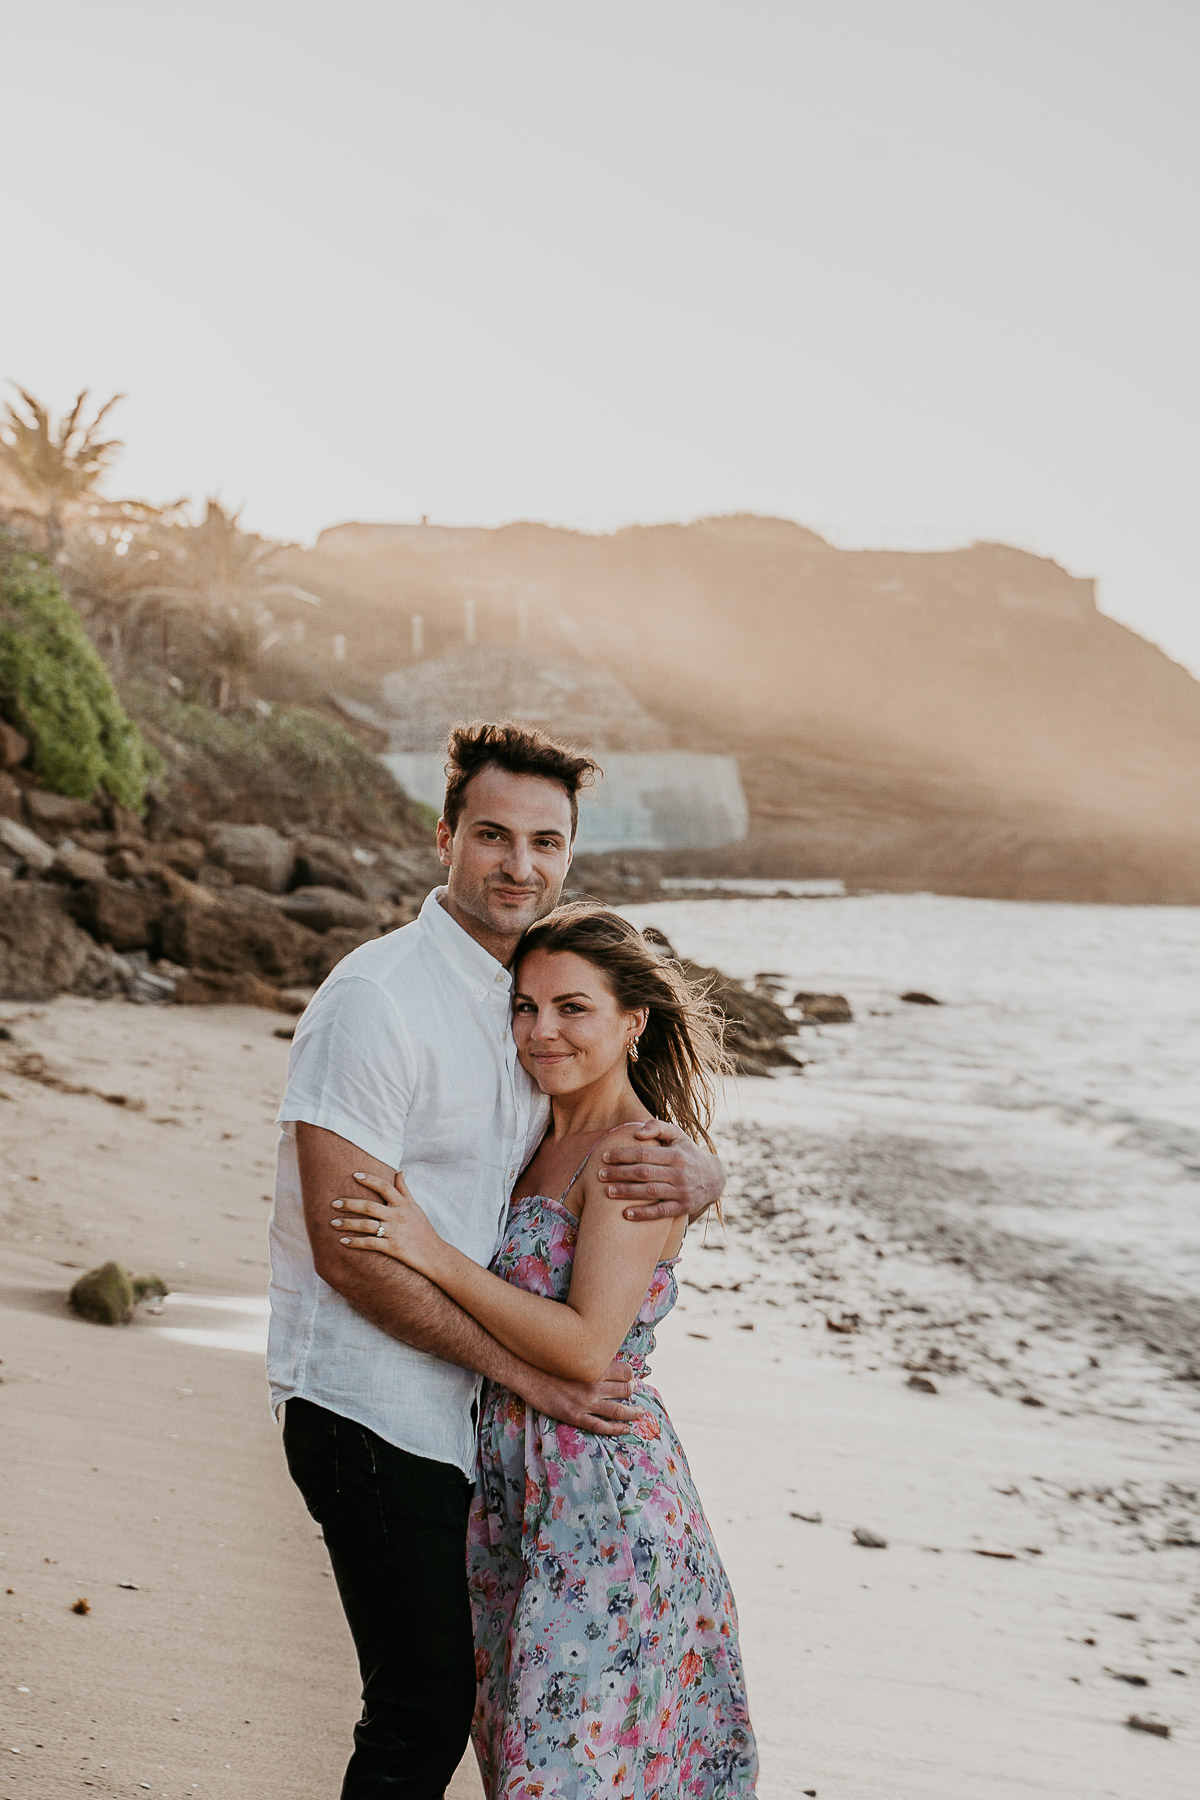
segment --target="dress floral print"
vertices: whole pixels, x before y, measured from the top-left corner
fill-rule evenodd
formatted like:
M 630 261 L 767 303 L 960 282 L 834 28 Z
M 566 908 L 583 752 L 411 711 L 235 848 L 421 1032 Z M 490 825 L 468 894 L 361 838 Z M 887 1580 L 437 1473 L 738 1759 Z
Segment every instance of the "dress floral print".
M 626 1438 L 595 1437 L 533 1413 L 507 1389 L 485 1388 L 468 1557 L 479 1688 L 473 1735 L 488 1800 L 735 1800 L 754 1793 L 758 1762 L 747 1708 L 733 1597 L 678 1437 L 657 1392 L 644 1383 L 656 1325 L 676 1302 L 674 1263 L 662 1262 L 620 1354 L 637 1372 L 638 1423 Z M 569 1287 L 578 1223 L 563 1201 L 534 1195 L 513 1203 L 506 1238 L 491 1267 L 505 1279 L 541 1296 L 562 1300 Z

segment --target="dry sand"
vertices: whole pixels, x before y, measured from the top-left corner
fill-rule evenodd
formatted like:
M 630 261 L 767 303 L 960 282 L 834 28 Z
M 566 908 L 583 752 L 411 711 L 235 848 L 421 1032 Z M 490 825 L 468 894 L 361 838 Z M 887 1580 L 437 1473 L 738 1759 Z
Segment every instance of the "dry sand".
M 745 1201 L 727 1236 L 687 1250 L 682 1308 L 663 1334 L 655 1371 L 688 1447 L 737 1591 L 767 1800 L 817 1793 L 821 1800 L 1181 1800 L 1200 1791 L 1200 1549 L 1165 1539 L 1195 1537 L 1196 1414 L 1152 1400 L 1139 1420 L 1095 1394 L 1069 1405 L 1046 1352 L 1046 1405 L 1027 1407 L 1000 1380 L 984 1386 L 979 1320 L 934 1395 L 906 1387 L 909 1364 L 958 1333 L 973 1307 L 1010 1325 L 1023 1303 L 1036 1330 L 1037 1300 L 980 1283 L 969 1266 L 938 1272 L 916 1247 L 866 1245 L 880 1231 L 826 1193 L 811 1198 L 807 1238 L 826 1238 L 804 1282 L 791 1280 L 788 1243 L 747 1234 L 750 1194 L 794 1178 L 795 1146 L 753 1134 L 732 1148 Z M 185 1344 L 163 1333 L 163 1316 L 111 1331 L 74 1321 L 63 1302 L 76 1271 L 112 1256 L 191 1295 L 262 1295 L 276 1100 L 287 1054 L 273 1015 L 249 1010 L 152 1010 L 65 1000 L 43 1008 L 0 1007 L 17 1044 L 0 1043 L 0 1061 L 32 1050 L 68 1080 L 143 1107 L 62 1091 L 0 1068 L 2 1478 L 0 1619 L 0 1795 L 56 1800 L 76 1792 L 233 1800 L 317 1800 L 336 1794 L 357 1698 L 349 1644 L 317 1532 L 286 1478 L 257 1355 Z M 872 1310 L 873 1264 L 926 1294 L 923 1336 Z M 1170 1724 L 1170 1740 L 1128 1728 L 1130 1713 Z M 824 1326 L 851 1309 L 862 1323 L 845 1336 Z M 887 1539 L 886 1550 L 856 1544 L 855 1526 Z M 1079 1350 L 1059 1329 L 1059 1364 Z M 479 1793 L 466 1769 L 454 1793 Z

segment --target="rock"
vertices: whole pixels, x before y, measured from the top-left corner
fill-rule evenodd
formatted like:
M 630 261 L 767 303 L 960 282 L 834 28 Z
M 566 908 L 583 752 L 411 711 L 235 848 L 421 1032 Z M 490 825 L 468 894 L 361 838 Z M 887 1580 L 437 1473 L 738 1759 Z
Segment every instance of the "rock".
M 792 1518 L 804 1522 L 812 1524 L 820 1524 L 824 1521 L 820 1511 L 809 1513 L 793 1510 L 788 1514 Z
M 126 885 L 107 877 L 88 883 L 71 899 L 75 915 L 97 940 L 119 951 L 157 947 L 160 922 L 167 904 L 166 898 L 160 891 Z
M 69 1297 L 72 1309 L 87 1321 L 99 1324 L 114 1325 L 127 1323 L 132 1317 L 134 1298 L 133 1284 L 127 1271 L 115 1261 L 109 1261 L 79 1278 L 71 1288 Z
M 292 878 L 295 854 L 293 845 L 270 826 L 254 825 L 217 824 L 210 829 L 209 847 L 212 858 L 231 873 L 236 881 L 272 894 L 281 894 L 287 889 Z
M 145 827 L 142 821 L 137 815 L 114 802 L 110 801 L 107 806 L 108 826 L 112 833 L 124 843 L 133 846 L 145 840 Z
M 114 850 L 108 858 L 107 871 L 117 880 L 132 881 L 145 875 L 147 866 L 142 852 L 145 848 L 144 844 L 134 848 L 126 844 Z
M 1131 1729 L 1147 1733 L 1162 1738 L 1170 1738 L 1171 1734 L 1170 1727 L 1164 1723 L 1144 1718 L 1135 1714 L 1130 1714 L 1124 1723 Z
M 155 871 L 170 900 L 188 905 L 206 907 L 216 904 L 216 896 L 208 889 L 178 873 L 174 867 L 165 864 Z
M 310 979 L 319 985 L 350 952 L 379 935 L 378 929 L 358 928 L 333 928 L 318 939 L 316 951 L 310 969 Z
M 1144 1676 L 1139 1674 L 1122 1672 L 1114 1670 L 1106 1670 L 1113 1678 L 1132 1686 L 1144 1688 L 1150 1685 L 1149 1680 Z
M 206 857 L 205 847 L 197 838 L 174 838 L 158 848 L 159 861 L 189 881 L 195 882 Z
M 63 888 L 33 881 L 11 881 L 0 892 L 0 999 L 41 1002 L 72 988 L 95 946 L 68 916 Z
M 82 967 L 73 980 L 70 991 L 76 995 L 97 999 L 114 999 L 128 996 L 133 974 L 131 964 L 117 953 L 89 940 L 89 950 Z
M 8 774 L 0 769 L 0 817 L 16 819 L 20 816 L 22 789 Z
M 133 1277 L 132 1287 L 135 1303 L 168 1297 L 170 1290 L 166 1283 L 156 1275 L 150 1274 Z
M 766 1075 L 774 1068 L 804 1066 L 781 1041 L 796 1034 L 796 1024 L 767 992 L 748 990 L 717 969 L 695 964 L 687 959 L 676 958 L 689 980 L 704 989 L 725 1020 L 725 1047 L 737 1074 Z M 662 935 L 649 926 L 644 934 L 652 942 L 658 942 Z
M 317 990 L 311 987 L 291 987 L 277 990 L 277 1003 L 280 1010 L 287 1011 L 299 1016 L 304 1012 L 314 996 Z
M 6 769 L 18 766 L 25 761 L 30 747 L 27 739 L 11 725 L 0 720 L 0 768 Z
M 188 971 L 175 982 L 174 1000 L 179 1005 L 243 1005 L 275 1010 L 291 1010 L 280 1005 L 279 990 L 263 979 L 250 973 L 196 973 Z
M 939 1006 L 943 1003 L 927 993 L 913 989 L 898 996 L 902 1002 L 910 1004 L 928 1006 Z
M 133 1004 L 154 1005 L 167 1004 L 175 1000 L 177 981 L 187 972 L 168 962 L 160 961 L 152 967 L 145 951 L 135 951 L 128 958 L 120 959 L 127 971 L 125 989 L 126 998 Z
M 851 1334 L 858 1329 L 861 1322 L 859 1315 L 855 1313 L 849 1313 L 838 1319 L 831 1317 L 826 1317 L 825 1323 L 828 1330 L 844 1335 Z
M 1029 1407 L 1038 1408 L 1044 1408 L 1045 1402 L 1038 1397 L 1032 1394 L 1024 1394 L 1020 1396 L 1020 1403 Z
M 888 1547 L 887 1541 L 866 1528 L 858 1527 L 853 1530 L 853 1540 L 862 1547 L 883 1549 Z
M 378 928 L 378 915 L 375 907 L 345 891 L 321 886 L 297 888 L 279 901 L 279 908 L 287 917 L 315 931 L 323 933 L 335 928 Z
M 352 847 L 329 837 L 310 835 L 296 841 L 295 878 L 300 886 L 334 889 L 365 899 L 369 897 L 363 882 L 363 866 L 357 861 Z
M 38 789 L 27 789 L 24 798 L 25 808 L 28 816 L 36 823 L 57 831 L 65 831 L 97 825 L 100 821 L 99 811 L 91 802 Z
M 103 881 L 107 875 L 107 869 L 103 858 L 91 850 L 76 848 L 60 849 L 55 855 L 48 871 L 50 879 L 74 883 L 82 883 L 90 881 Z
M 939 1391 L 933 1381 L 919 1374 L 911 1374 L 905 1385 L 909 1388 L 924 1393 L 935 1394 Z
M 852 1010 L 846 998 L 842 995 L 802 991 L 795 994 L 793 1002 L 803 1013 L 806 1020 L 820 1024 L 852 1022 L 853 1018 Z
M 73 1614 L 84 1616 L 89 1615 L 91 1610 L 90 1601 L 85 1597 L 79 1597 L 73 1603 L 70 1609 Z
M 255 893 L 252 899 L 236 890 L 227 897 L 218 895 L 208 907 L 174 901 L 166 910 L 162 924 L 162 951 L 166 957 L 195 974 L 264 978 L 286 987 L 309 982 L 319 939 Z M 194 999 L 183 999 L 183 1003 L 199 1003 Z
M 30 867 L 40 872 L 48 870 L 55 859 L 55 851 L 32 831 L 15 820 L 5 817 L 0 819 L 0 842 Z

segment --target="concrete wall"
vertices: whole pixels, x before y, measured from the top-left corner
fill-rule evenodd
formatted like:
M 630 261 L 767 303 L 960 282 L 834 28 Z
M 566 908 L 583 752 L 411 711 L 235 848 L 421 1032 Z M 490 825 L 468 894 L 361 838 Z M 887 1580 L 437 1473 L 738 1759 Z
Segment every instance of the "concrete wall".
M 714 849 L 746 838 L 750 816 L 735 757 L 666 751 L 641 753 L 599 752 L 606 774 L 595 789 L 581 793 L 578 850 L 593 853 L 626 850 Z M 412 751 L 385 753 L 381 759 L 409 795 L 440 810 L 445 790 L 445 753 Z

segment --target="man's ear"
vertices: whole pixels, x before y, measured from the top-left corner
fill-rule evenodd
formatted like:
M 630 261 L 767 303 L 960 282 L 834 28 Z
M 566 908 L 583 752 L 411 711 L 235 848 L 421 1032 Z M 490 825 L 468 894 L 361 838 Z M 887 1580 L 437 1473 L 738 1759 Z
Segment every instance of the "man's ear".
M 440 861 L 445 867 L 449 868 L 452 861 L 452 833 L 444 819 L 439 819 L 436 834 L 437 853 Z

